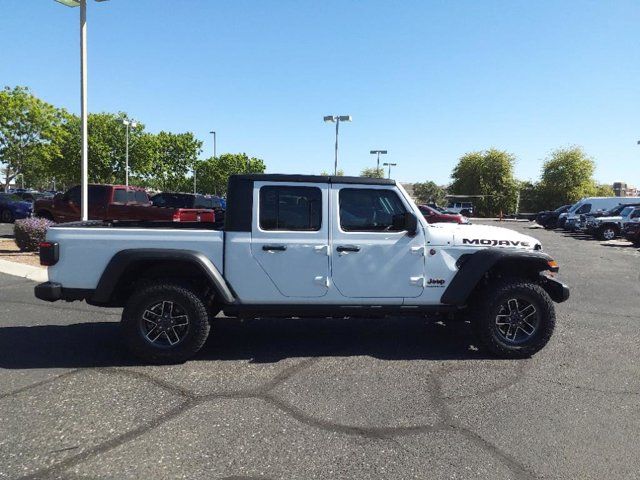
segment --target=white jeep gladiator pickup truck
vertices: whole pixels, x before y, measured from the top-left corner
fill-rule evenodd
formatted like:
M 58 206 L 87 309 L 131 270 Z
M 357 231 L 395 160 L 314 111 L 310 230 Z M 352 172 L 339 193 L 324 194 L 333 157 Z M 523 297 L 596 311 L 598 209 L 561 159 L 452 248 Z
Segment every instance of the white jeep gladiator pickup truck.
M 428 224 L 401 185 L 392 180 L 348 177 L 258 174 L 231 176 L 224 228 L 220 231 L 197 225 L 167 225 L 131 223 L 78 222 L 52 226 L 40 248 L 41 263 L 48 266 L 49 281 L 35 287 L 35 295 L 42 300 L 84 300 L 91 305 L 123 307 L 122 323 L 124 339 L 133 353 L 150 362 L 183 362 L 200 350 L 209 335 L 210 323 L 219 312 L 235 317 L 328 317 L 429 315 L 442 314 L 468 319 L 474 325 L 481 345 L 496 355 L 509 358 L 526 357 L 540 350 L 548 341 L 555 326 L 554 302 L 566 301 L 570 290 L 553 276 L 559 268 L 535 239 L 504 228 L 476 225 Z

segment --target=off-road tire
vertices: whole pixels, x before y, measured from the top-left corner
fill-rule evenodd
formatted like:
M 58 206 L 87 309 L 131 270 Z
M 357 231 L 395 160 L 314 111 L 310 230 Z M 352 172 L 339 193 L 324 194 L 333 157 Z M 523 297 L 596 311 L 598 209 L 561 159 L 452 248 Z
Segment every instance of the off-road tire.
M 472 306 L 470 319 L 481 346 L 494 355 L 503 358 L 527 358 L 541 350 L 548 342 L 552 335 L 555 327 L 555 309 L 552 301 L 548 294 L 541 286 L 523 279 L 507 279 L 488 285 L 476 298 L 476 304 Z M 501 306 L 511 298 L 522 299 L 534 306 L 537 312 L 539 323 L 537 329 L 526 342 L 515 345 L 503 339 L 499 333 L 495 321 Z
M 207 340 L 210 330 L 209 315 L 204 301 L 188 287 L 170 282 L 160 281 L 153 283 L 147 283 L 143 285 L 131 295 L 123 311 L 121 323 L 123 339 L 127 347 L 134 355 L 143 360 L 152 363 L 159 364 L 182 363 L 191 358 L 200 350 Z M 160 302 L 171 302 L 181 308 L 188 318 L 188 329 L 184 337 L 176 345 L 162 347 L 154 345 L 146 339 L 141 328 L 145 311 Z
M 616 238 L 619 234 L 619 230 L 616 226 L 608 225 L 600 226 L 597 231 L 597 235 L 598 239 L 605 241 L 612 240 Z M 613 231 L 613 235 L 610 239 L 606 237 L 610 235 L 609 231 Z

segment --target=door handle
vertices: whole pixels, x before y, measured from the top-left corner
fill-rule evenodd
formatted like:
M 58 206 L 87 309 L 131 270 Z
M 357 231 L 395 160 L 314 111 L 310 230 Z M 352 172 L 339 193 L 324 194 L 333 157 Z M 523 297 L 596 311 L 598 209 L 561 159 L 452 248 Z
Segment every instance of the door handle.
M 360 247 L 356 245 L 341 245 L 336 248 L 336 251 L 340 253 L 347 252 L 358 252 L 360 251 Z
M 267 251 L 284 251 L 286 250 L 286 246 L 284 245 L 263 245 L 262 248 L 262 250 Z

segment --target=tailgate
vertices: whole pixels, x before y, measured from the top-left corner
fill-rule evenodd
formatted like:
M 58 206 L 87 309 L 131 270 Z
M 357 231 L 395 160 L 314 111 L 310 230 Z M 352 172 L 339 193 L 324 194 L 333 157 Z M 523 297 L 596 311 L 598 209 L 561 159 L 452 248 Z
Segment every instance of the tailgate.
M 215 223 L 215 214 L 213 210 L 207 209 L 176 209 L 173 220 L 183 222 L 202 222 Z

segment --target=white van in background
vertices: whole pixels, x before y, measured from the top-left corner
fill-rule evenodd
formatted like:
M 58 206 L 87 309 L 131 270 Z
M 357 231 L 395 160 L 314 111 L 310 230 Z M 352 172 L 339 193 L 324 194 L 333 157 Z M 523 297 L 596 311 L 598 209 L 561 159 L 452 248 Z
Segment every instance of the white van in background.
M 581 214 L 585 214 L 609 210 L 620 204 L 629 204 L 640 203 L 640 197 L 588 197 L 579 201 L 568 210 L 564 228 L 568 230 L 574 230 L 580 227 L 579 223 Z

